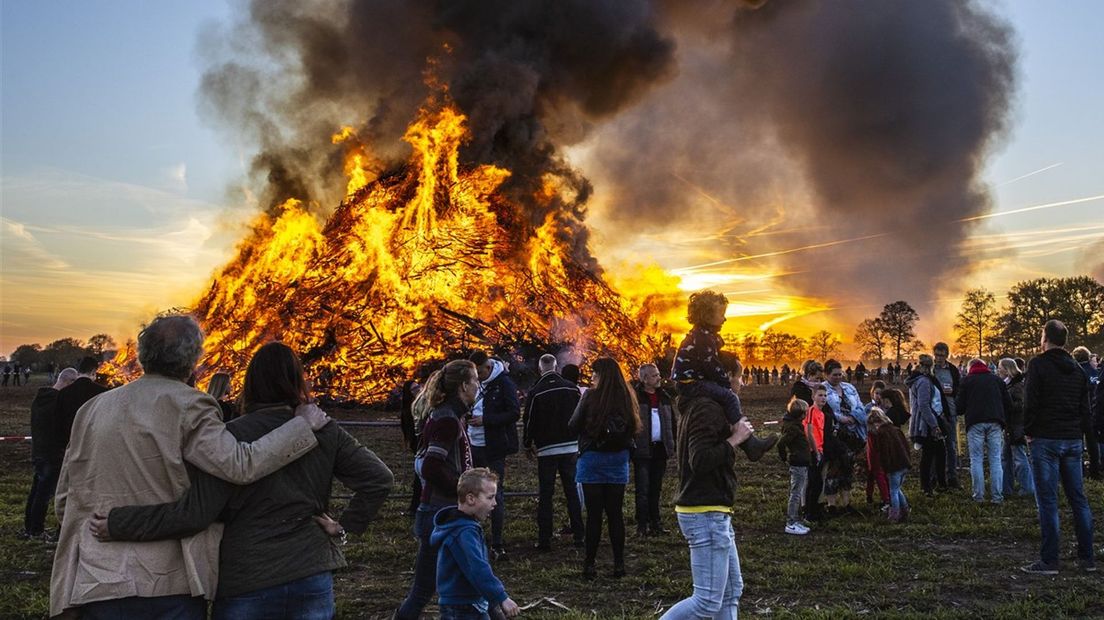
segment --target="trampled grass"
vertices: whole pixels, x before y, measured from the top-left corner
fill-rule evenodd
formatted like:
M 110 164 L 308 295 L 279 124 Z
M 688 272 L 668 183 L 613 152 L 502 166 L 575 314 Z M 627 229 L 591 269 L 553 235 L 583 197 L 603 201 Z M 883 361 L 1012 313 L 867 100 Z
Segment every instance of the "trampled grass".
M 914 473 L 906 481 L 906 491 L 914 508 L 909 524 L 888 525 L 875 505 L 868 507 L 860 480 L 854 494 L 861 515 L 833 518 L 803 538 L 783 534 L 789 470 L 772 453 L 755 465 L 740 457 L 737 466 L 741 483 L 734 518 L 745 585 L 740 614 L 795 618 L 877 617 L 998 618 L 1104 616 L 1104 573 L 1086 574 L 1076 570 L 1071 515 L 1061 507 L 1063 572 L 1056 578 L 1027 576 L 1018 569 L 1037 557 L 1039 536 L 1033 503 L 1023 498 L 1008 498 L 1003 506 L 974 505 L 965 489 L 929 499 L 920 494 Z M 634 536 L 631 483 L 626 498 L 628 575 L 620 580 L 609 577 L 611 558 L 607 544 L 599 552 L 599 578 L 585 582 L 580 576 L 582 557 L 566 537 L 555 541 L 552 553 L 535 553 L 536 499 L 530 496 L 508 496 L 506 535 L 508 558 L 494 566 L 513 597 L 531 618 L 652 618 L 691 592 L 688 551 L 678 531 L 670 501 L 675 465 L 671 462 L 665 489 L 664 521 L 671 534 L 641 539 Z M 415 544 L 405 512 L 412 476 L 409 457 L 399 443 L 397 428 L 355 429 L 355 434 L 391 466 L 398 481 L 392 497 L 367 535 L 350 541 L 346 554 L 351 566 L 335 575 L 339 618 L 387 618 L 408 589 Z M 46 613 L 52 550 L 40 543 L 17 540 L 31 474 L 27 444 L 1 444 L 0 511 L 0 618 L 42 618 Z M 788 391 L 781 387 L 749 387 L 742 395 L 746 412 L 763 433 L 778 429 L 762 422 L 779 418 Z M 0 435 L 25 434 L 28 429 L 27 408 L 34 386 L 0 391 Z M 508 461 L 507 491 L 536 491 L 535 466 L 519 454 Z M 1098 523 L 1104 508 L 1104 483 L 1085 481 Z M 339 418 L 376 419 L 383 415 L 357 411 L 334 411 Z M 567 523 L 561 499 L 557 499 L 556 528 Z M 970 474 L 964 469 L 959 476 L 967 484 Z

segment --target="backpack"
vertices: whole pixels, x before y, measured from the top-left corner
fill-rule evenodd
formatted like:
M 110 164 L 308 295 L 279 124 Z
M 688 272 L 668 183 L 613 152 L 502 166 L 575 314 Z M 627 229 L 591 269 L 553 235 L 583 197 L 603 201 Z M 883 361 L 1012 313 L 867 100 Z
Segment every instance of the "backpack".
M 607 417 L 605 428 L 602 430 L 602 434 L 592 443 L 592 449 L 605 452 L 618 452 L 633 447 L 634 442 L 632 437 L 628 430 L 628 426 L 627 421 L 623 417 L 611 415 Z

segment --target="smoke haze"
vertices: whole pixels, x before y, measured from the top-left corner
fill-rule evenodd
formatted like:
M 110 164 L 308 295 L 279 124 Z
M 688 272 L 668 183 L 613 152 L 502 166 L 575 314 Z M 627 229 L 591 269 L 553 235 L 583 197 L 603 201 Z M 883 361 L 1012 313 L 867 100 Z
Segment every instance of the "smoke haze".
M 969 261 L 957 249 L 970 230 L 955 220 L 987 211 L 989 198 L 977 177 L 985 156 L 1006 129 L 1015 80 L 1015 51 L 1009 26 L 979 1 L 842 0 L 830 3 L 797 0 L 762 2 L 512 1 L 414 3 L 383 0 L 256 1 L 244 6 L 238 23 L 206 32 L 200 42 L 208 64 L 200 97 L 207 116 L 259 150 L 251 165 L 266 207 L 293 196 L 333 206 L 345 195 L 340 152 L 329 139 L 338 126 L 352 123 L 384 171 L 407 155 L 400 137 L 429 92 L 423 81 L 428 63 L 470 121 L 473 138 L 463 152 L 466 162 L 498 164 L 514 172 L 504 189 L 527 209 L 531 224 L 543 222 L 548 209 L 569 226 L 578 255 L 589 262 L 584 221 L 593 188 L 602 197 L 603 218 L 634 234 L 659 230 L 707 231 L 719 259 L 851 238 L 883 236 L 775 259 L 791 276 L 792 290 L 877 305 L 896 299 L 925 300 L 944 277 L 960 276 Z M 569 190 L 547 205 L 528 200 L 549 173 Z M 578 162 L 590 180 L 571 167 L 562 154 L 571 144 L 587 147 Z

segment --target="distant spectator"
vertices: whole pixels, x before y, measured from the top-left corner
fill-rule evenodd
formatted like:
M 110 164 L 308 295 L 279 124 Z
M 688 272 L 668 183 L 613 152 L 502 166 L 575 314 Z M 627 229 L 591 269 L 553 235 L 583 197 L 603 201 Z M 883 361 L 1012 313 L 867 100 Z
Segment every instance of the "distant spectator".
M 554 355 L 544 354 L 538 363 L 541 376 L 527 395 L 523 420 L 523 442 L 530 454 L 535 454 L 537 459 L 538 495 L 537 523 L 538 529 L 537 551 L 550 551 L 553 534 L 553 500 L 557 475 L 559 476 L 565 497 L 569 521 L 576 546 L 583 546 L 584 534 L 580 499 L 576 487 L 575 475 L 578 456 L 578 434 L 569 429 L 568 424 L 580 400 L 579 388 L 557 373 L 557 361 Z
M 21 537 L 26 539 L 41 538 L 48 542 L 53 542 L 54 538 L 45 532 L 45 519 L 48 508 L 53 499 L 61 468 L 64 454 L 56 449 L 56 439 L 54 435 L 57 427 L 55 423 L 57 397 L 60 391 L 76 380 L 78 373 L 74 368 L 67 368 L 61 372 L 54 386 L 40 388 L 30 406 L 32 443 L 31 452 L 34 472 L 31 489 L 26 503 L 24 527 Z
M 1003 502 L 1003 467 L 1002 462 L 1004 429 L 1006 425 L 1006 412 L 1013 408 L 1006 384 L 995 375 L 989 372 L 987 364 L 978 358 L 970 362 L 967 375 L 961 382 L 956 400 L 956 411 L 965 418 L 970 457 L 970 467 L 972 486 L 972 495 L 975 502 L 984 502 L 985 496 L 984 460 L 988 460 L 990 473 L 990 498 L 995 505 Z
M 675 452 L 675 417 L 673 399 L 659 386 L 661 379 L 658 368 L 653 364 L 644 364 L 638 368 L 639 385 L 635 391 L 635 396 L 638 403 L 641 428 L 636 440 L 636 448 L 632 456 L 634 473 L 635 513 L 638 535 L 659 535 L 668 533 L 661 523 L 660 502 L 664 476 L 669 456 L 673 457 Z
M 1042 541 L 1039 560 L 1022 568 L 1027 573 L 1053 575 L 1059 572 L 1059 516 L 1057 504 L 1057 488 L 1060 481 L 1073 513 L 1077 542 L 1078 563 L 1084 571 L 1096 571 L 1093 543 L 1093 517 L 1083 489 L 1082 454 L 1082 437 L 1091 426 L 1088 380 L 1072 357 L 1064 348 L 1069 333 L 1061 321 L 1051 320 L 1044 325 L 1041 341 L 1044 352 L 1031 360 L 1026 373 L 1024 410 L 1026 439 L 1030 444 Z
M 606 515 L 614 562 L 612 574 L 616 578 L 625 575 L 623 499 L 629 475 L 629 456 L 635 436 L 641 427 L 636 402 L 618 363 L 609 357 L 596 360 L 592 367 L 594 386 L 584 394 L 568 425 L 571 430 L 579 433 L 579 446 L 580 454 L 577 464 L 576 481 L 582 484 L 586 511 L 584 577 L 593 578 L 598 574 L 595 565 L 602 527 L 602 515 Z
M 958 473 L 959 460 L 958 451 L 958 414 L 955 400 L 957 396 L 961 378 L 958 368 L 953 364 L 948 362 L 949 354 L 949 346 L 943 342 L 937 342 L 933 348 L 934 364 L 931 375 L 941 397 L 942 414 L 940 419 L 943 425 L 945 457 L 944 461 L 947 485 L 953 488 L 959 488 Z
M 998 374 L 1006 384 L 1010 396 L 1011 408 L 1007 411 L 1008 417 L 1006 429 L 1007 444 L 1005 449 L 1004 488 L 1005 495 L 1010 495 L 1015 492 L 1022 496 L 1030 496 L 1034 498 L 1035 490 L 1033 473 L 1024 435 L 1024 375 L 1013 359 L 1003 358 L 998 363 Z
M 946 455 L 942 417 L 943 413 L 943 400 L 932 373 L 934 362 L 933 357 L 923 353 L 916 368 L 906 381 L 909 391 L 909 408 L 911 413 L 909 437 L 921 450 L 921 460 L 919 472 L 922 492 L 929 497 L 933 495 L 933 484 L 937 481 L 940 489 L 947 489 L 945 461 Z
M 237 405 L 228 399 L 231 385 L 231 378 L 229 374 L 224 372 L 216 372 L 210 379 L 207 386 L 206 392 L 217 400 L 221 409 L 224 422 L 228 422 L 234 419 L 239 415 Z

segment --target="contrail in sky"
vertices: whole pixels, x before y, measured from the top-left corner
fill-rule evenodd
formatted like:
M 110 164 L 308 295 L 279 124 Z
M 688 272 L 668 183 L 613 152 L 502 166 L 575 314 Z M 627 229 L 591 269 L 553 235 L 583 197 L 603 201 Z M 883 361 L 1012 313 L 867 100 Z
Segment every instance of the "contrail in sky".
M 816 249 L 871 239 L 888 235 L 890 233 L 881 233 L 856 238 L 839 240 L 784 250 L 770 252 L 754 255 L 750 255 L 680 268 L 671 271 L 677 274 L 714 266 L 736 262 L 788 254 L 807 250 Z
M 1104 199 L 1104 194 L 1070 200 L 1044 204 L 1006 211 L 997 212 L 965 218 L 962 218 L 956 221 L 963 222 L 967 222 L 1020 213 L 1037 210 L 1046 209 L 1094 201 Z
M 1058 162 L 1042 168 L 1001 183 L 996 187 L 1002 187 L 1015 182 L 1035 175 L 1063 165 L 1063 162 Z

